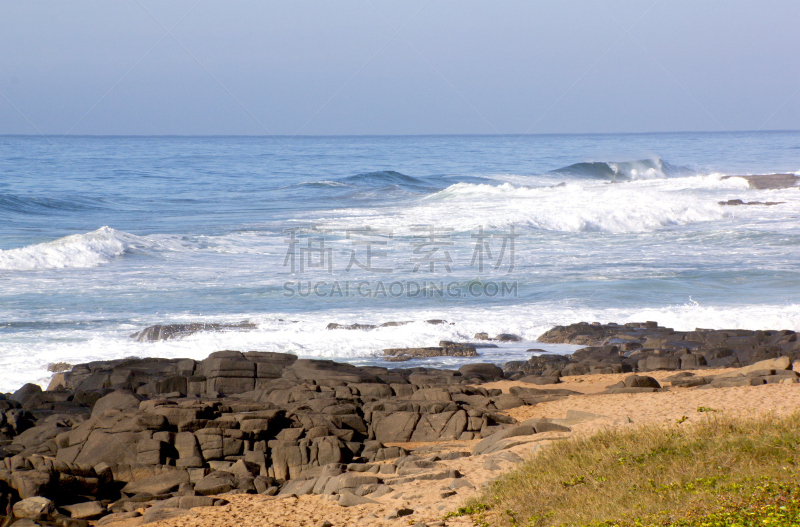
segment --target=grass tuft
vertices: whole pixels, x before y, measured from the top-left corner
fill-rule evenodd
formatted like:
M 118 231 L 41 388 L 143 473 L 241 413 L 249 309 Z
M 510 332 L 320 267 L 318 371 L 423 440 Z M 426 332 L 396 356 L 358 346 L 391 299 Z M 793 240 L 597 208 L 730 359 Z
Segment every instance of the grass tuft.
M 800 482 L 797 463 L 800 458 L 800 412 L 787 417 L 734 418 L 703 409 L 704 421 L 694 424 L 676 424 L 666 427 L 643 427 L 625 430 L 605 430 L 591 437 L 553 443 L 512 472 L 499 479 L 464 507 L 450 516 L 470 515 L 477 525 L 493 525 L 515 527 L 574 526 L 598 527 L 659 526 L 711 527 L 738 526 L 784 527 L 800 525 Z

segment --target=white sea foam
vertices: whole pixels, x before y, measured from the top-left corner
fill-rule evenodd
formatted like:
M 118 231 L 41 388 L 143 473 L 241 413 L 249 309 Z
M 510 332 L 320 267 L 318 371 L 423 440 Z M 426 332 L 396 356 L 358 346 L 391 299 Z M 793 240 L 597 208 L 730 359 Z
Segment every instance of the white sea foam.
M 29 246 L 16 249 L 0 250 L 0 270 L 29 270 L 79 268 L 88 268 L 107 263 L 113 258 L 124 254 L 129 247 L 137 241 L 136 236 L 104 226 L 91 233 L 71 235 L 49 242 Z
M 230 322 L 248 319 L 258 324 L 258 330 L 248 331 L 204 332 L 181 339 L 148 343 L 137 342 L 127 336 L 143 326 L 120 325 L 114 332 L 104 328 L 102 333 L 80 330 L 44 330 L 37 334 L 35 345 L 24 337 L 4 344 L 5 352 L 0 357 L 0 370 L 8 373 L 0 379 L 0 391 L 14 390 L 27 381 L 46 386 L 51 375 L 46 370 L 47 364 L 64 361 L 73 364 L 95 360 L 108 360 L 134 356 L 204 359 L 211 352 L 223 349 L 256 350 L 292 353 L 304 357 L 335 359 L 362 364 L 394 365 L 381 363 L 382 348 L 434 346 L 441 340 L 471 340 L 476 332 L 515 333 L 526 341 L 516 345 L 502 345 L 497 349 L 479 349 L 480 356 L 472 360 L 500 363 L 529 358 L 528 348 L 539 348 L 561 353 L 570 353 L 575 347 L 554 347 L 534 342 L 537 337 L 553 326 L 581 321 L 626 322 L 654 320 L 665 326 L 684 331 L 698 327 L 716 329 L 783 329 L 800 330 L 800 305 L 760 305 L 704 306 L 691 301 L 683 305 L 627 309 L 531 304 L 527 305 L 426 310 L 412 309 L 372 311 L 360 307 L 358 311 L 292 315 L 205 317 L 186 315 L 169 317 L 161 322 L 215 321 Z M 365 330 L 326 330 L 328 322 L 378 324 L 383 322 L 414 320 L 411 324 Z M 430 365 L 458 367 L 465 359 L 440 358 L 400 365 Z M 432 318 L 446 319 L 448 324 L 432 325 L 423 321 Z
M 506 182 L 499 185 L 458 183 L 418 201 L 412 205 L 397 206 L 389 212 L 385 209 L 344 209 L 331 212 L 329 221 L 335 227 L 348 221 L 357 221 L 378 227 L 400 229 L 410 225 L 426 223 L 461 231 L 473 229 L 479 225 L 502 227 L 513 225 L 558 232 L 588 232 L 633 233 L 648 232 L 667 227 L 719 220 L 730 216 L 730 210 L 720 206 L 717 201 L 743 196 L 747 189 L 747 182 L 738 178 L 723 179 L 718 175 L 643 180 L 612 183 L 606 181 L 570 182 L 548 187 L 523 186 Z
M 134 250 L 175 251 L 199 247 L 197 243 L 188 241 L 169 235 L 138 236 L 111 228 L 106 225 L 89 233 L 71 235 L 51 241 L 15 249 L 0 250 L 0 271 L 21 271 L 59 269 L 75 269 L 90 268 L 109 263 L 115 258 Z

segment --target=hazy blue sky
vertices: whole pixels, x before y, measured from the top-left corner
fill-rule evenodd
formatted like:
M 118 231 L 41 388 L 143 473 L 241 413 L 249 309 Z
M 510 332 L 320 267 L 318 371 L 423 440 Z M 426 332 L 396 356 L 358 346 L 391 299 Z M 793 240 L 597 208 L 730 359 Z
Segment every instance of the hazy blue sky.
M 406 0 L 402 1 L 149 1 L 12 1 L 0 0 L 0 133 L 97 134 L 385 134 L 619 132 L 715 130 L 800 129 L 800 3 L 796 0 L 759 2 L 675 0 L 533 2 L 523 1 Z

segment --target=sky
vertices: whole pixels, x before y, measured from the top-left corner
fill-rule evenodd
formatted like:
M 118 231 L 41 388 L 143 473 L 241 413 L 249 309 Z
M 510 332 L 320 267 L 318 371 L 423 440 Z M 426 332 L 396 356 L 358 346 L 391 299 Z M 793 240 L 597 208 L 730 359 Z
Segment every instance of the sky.
M 206 0 L 0 1 L 0 134 L 143 135 L 302 135 L 591 133 L 800 129 L 800 4 L 797 0 L 757 2 L 739 0 L 533 1 L 408 0 L 228 1 Z

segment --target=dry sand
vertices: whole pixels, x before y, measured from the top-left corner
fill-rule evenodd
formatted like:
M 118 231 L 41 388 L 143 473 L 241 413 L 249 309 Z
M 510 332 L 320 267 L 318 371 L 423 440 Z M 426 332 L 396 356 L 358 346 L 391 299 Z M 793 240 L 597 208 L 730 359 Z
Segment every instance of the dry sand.
M 397 526 L 414 524 L 441 525 L 445 514 L 458 508 L 484 484 L 513 468 L 517 462 L 553 440 L 591 433 L 606 427 L 670 424 L 685 416 L 687 424 L 707 418 L 708 413 L 696 411 L 701 406 L 718 412 L 740 416 L 770 413 L 785 415 L 800 409 L 800 384 L 777 384 L 749 387 L 701 389 L 693 388 L 673 388 L 665 392 L 629 394 L 598 394 L 630 374 L 572 376 L 568 382 L 539 388 L 564 388 L 583 393 L 562 400 L 517 408 L 503 412 L 519 420 L 537 417 L 564 419 L 569 410 L 586 412 L 583 417 L 568 423 L 573 432 L 539 434 L 525 438 L 527 442 L 502 452 L 441 462 L 445 467 L 459 470 L 471 486 L 458 489 L 454 496 L 442 497 L 452 480 L 414 482 L 396 486 L 392 494 L 376 499 L 379 503 L 343 508 L 326 496 L 309 496 L 277 498 L 249 495 L 222 496 L 231 502 L 227 506 L 192 509 L 194 514 L 148 524 L 156 527 L 269 527 L 320 526 L 328 522 L 335 527 Z M 401 445 L 423 456 L 439 451 L 460 450 L 470 451 L 477 440 L 440 443 L 418 443 Z M 505 393 L 512 386 L 538 387 L 509 381 L 482 385 L 487 388 L 501 388 Z M 399 508 L 414 509 L 413 515 L 390 520 L 385 517 Z M 465 518 L 447 519 L 446 526 L 470 527 L 471 521 Z M 661 381 L 675 372 L 655 372 L 648 374 Z M 695 373 L 701 375 L 712 375 L 723 371 L 704 370 Z M 137 520 L 112 525 L 131 527 L 138 524 Z

